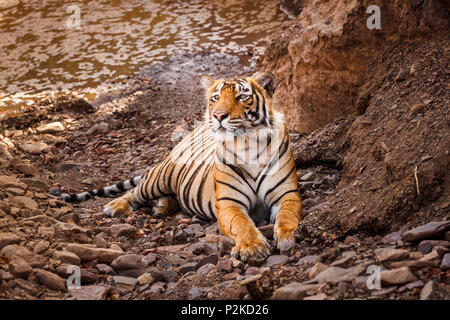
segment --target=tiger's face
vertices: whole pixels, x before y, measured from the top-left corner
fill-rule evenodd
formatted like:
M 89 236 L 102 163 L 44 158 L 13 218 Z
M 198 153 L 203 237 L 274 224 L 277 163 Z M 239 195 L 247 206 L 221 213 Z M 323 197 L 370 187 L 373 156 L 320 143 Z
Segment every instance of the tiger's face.
M 211 129 L 219 138 L 234 137 L 252 130 L 265 129 L 271 129 L 280 115 L 273 110 L 272 98 L 276 85 L 276 80 L 273 74 L 266 72 L 262 72 L 247 78 L 224 79 L 216 80 L 207 76 L 202 76 L 202 83 L 207 90 L 208 106 L 205 115 L 205 119 L 210 125 Z

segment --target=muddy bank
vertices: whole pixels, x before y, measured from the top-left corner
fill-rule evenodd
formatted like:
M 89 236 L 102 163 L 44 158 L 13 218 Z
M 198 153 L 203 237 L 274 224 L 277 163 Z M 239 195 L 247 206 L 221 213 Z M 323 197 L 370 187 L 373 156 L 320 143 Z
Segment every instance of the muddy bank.
M 447 38 L 448 34 L 449 8 L 445 1 L 377 1 L 381 16 L 381 29 L 368 29 L 366 23 L 370 15 L 365 10 L 374 3 L 370 1 L 325 1 L 282 1 L 283 7 L 292 14 L 298 14 L 297 18 L 285 23 L 280 30 L 271 36 L 271 42 L 261 62 L 261 68 L 274 71 L 280 83 L 275 96 L 281 110 L 289 116 L 291 129 L 302 132 L 309 133 L 342 116 L 357 113 L 362 101 L 357 98 L 368 73 L 378 71 L 371 63 L 381 56 L 386 48 L 392 47 L 397 40 L 408 41 L 420 41 L 425 37 Z M 392 70 L 397 67 L 391 64 Z

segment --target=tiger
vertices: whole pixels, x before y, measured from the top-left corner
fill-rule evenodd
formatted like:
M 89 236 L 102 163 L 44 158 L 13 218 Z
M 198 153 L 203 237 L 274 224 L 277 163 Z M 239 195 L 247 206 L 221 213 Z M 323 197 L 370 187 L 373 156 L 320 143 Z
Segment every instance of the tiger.
M 201 77 L 201 83 L 205 89 L 208 102 L 202 123 L 180 141 L 163 161 L 147 170 L 145 174 L 96 190 L 92 190 L 76 194 L 58 193 L 61 198 L 69 202 L 81 202 L 95 197 L 108 197 L 127 191 L 124 195 L 104 205 L 104 213 L 109 217 L 127 216 L 141 206 L 154 200 L 153 213 L 158 216 L 173 214 L 181 209 L 188 216 L 207 221 L 217 221 L 219 232 L 235 241 L 230 256 L 243 261 L 265 258 L 271 254 L 271 246 L 257 226 L 264 220 L 274 224 L 273 236 L 277 249 L 282 253 L 290 252 L 295 243 L 294 233 L 302 217 L 302 208 L 295 165 L 288 131 L 284 123 L 283 114 L 273 108 L 273 97 L 277 84 L 275 76 L 269 72 L 259 72 L 251 76 L 222 79 L 215 79 L 206 75 Z

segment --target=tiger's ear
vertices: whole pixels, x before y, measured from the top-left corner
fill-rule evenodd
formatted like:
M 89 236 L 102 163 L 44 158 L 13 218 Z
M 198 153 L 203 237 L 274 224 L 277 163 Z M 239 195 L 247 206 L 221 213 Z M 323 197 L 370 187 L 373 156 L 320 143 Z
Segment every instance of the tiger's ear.
M 260 72 L 253 75 L 253 76 L 260 86 L 264 88 L 270 97 L 273 95 L 277 85 L 277 82 L 275 76 L 270 72 Z
M 201 82 L 202 86 L 206 89 L 208 89 L 212 87 L 216 80 L 211 77 L 207 75 L 202 75 L 201 78 Z

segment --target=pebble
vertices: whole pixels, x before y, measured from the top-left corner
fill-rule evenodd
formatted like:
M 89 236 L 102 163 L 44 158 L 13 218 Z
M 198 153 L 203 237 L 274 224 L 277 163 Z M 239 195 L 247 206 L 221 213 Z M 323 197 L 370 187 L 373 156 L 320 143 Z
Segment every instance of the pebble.
M 24 184 L 17 179 L 13 177 L 10 176 L 0 175 L 0 188 L 6 188 L 11 187 L 18 188 L 22 188 L 22 189 L 26 187 Z
M 148 273 L 145 273 L 141 275 L 137 278 L 139 285 L 147 285 L 145 284 L 152 285 L 155 281 L 155 280 L 152 275 Z
M 321 283 L 325 282 L 329 283 L 334 284 L 345 281 L 346 282 L 354 280 L 356 277 L 366 270 L 366 267 L 362 265 L 359 265 L 354 267 L 346 269 L 338 267 L 329 267 L 317 275 L 314 280 Z
M 81 260 L 77 255 L 72 252 L 66 251 L 55 251 L 53 255 L 53 258 L 57 260 L 60 260 L 61 262 L 70 264 L 75 265 L 80 265 L 81 261 Z
M 211 264 L 207 264 L 205 265 L 204 265 L 197 270 L 197 274 L 203 276 L 205 276 L 211 272 L 211 271 L 216 269 L 216 266 Z
M 128 292 L 133 291 L 138 281 L 137 279 L 131 277 L 121 276 L 113 276 L 112 279 L 112 283 L 116 288 L 119 292 Z
M 319 262 L 317 262 L 313 267 L 309 269 L 308 275 L 308 279 L 313 279 L 320 273 L 326 269 L 328 267 L 324 264 Z
M 25 152 L 32 154 L 39 154 L 47 151 L 51 148 L 46 143 L 40 142 L 35 142 L 33 143 L 24 143 L 19 145 L 19 149 Z
M 235 243 L 231 238 L 226 237 L 222 237 L 219 242 L 218 244 L 218 248 L 220 252 L 221 255 L 230 254 L 233 247 L 234 247 Z
M 402 233 L 397 231 L 386 235 L 381 239 L 381 242 L 385 244 L 395 243 L 398 241 L 402 240 Z
M 450 253 L 446 253 L 443 257 L 442 262 L 440 266 L 440 267 L 442 270 L 446 270 L 450 269 Z
M 34 268 L 42 268 L 46 263 L 48 259 L 32 252 L 27 249 L 27 248 L 19 246 L 15 244 L 11 244 L 13 245 L 8 245 L 3 248 L 0 252 L 0 256 L 4 256 L 11 260 L 16 256 L 17 256 L 23 259 L 28 263 Z
M 297 263 L 295 264 L 302 266 L 314 264 L 320 261 L 320 256 L 318 255 L 308 255 L 299 259 Z
M 66 250 L 75 253 L 83 261 L 91 261 L 97 259 L 101 263 L 111 263 L 113 260 L 122 255 L 125 254 L 123 251 L 120 251 L 111 249 L 99 248 L 93 247 L 89 245 L 77 244 L 73 243 L 66 246 Z
M 388 261 L 395 261 L 403 259 L 408 257 L 409 255 L 409 251 L 405 249 L 399 249 L 391 248 L 387 247 L 389 248 L 380 248 L 375 250 L 375 256 L 377 261 L 381 263 Z
M 412 242 L 421 240 L 435 236 L 443 232 L 450 227 L 450 221 L 441 221 L 439 222 L 431 222 L 421 226 L 412 229 L 404 233 L 403 238 L 404 241 Z
M 155 262 L 157 258 L 157 255 L 153 253 L 150 253 L 148 254 L 142 258 L 142 262 L 144 262 L 146 266 L 148 266 Z
M 154 283 L 149 290 L 150 293 L 159 293 L 164 291 L 166 286 L 166 283 L 164 282 L 159 281 L 159 282 Z
M 0 250 L 2 250 L 5 246 L 18 243 L 21 241 L 21 237 L 13 233 L 9 232 L 0 232 Z
M 18 257 L 15 257 L 10 261 L 8 270 L 10 274 L 16 277 L 23 278 L 27 278 L 30 273 L 32 272 L 32 268 L 30 264 L 22 258 Z
M 217 265 L 217 269 L 220 270 L 228 272 L 231 272 L 232 270 L 232 261 L 231 259 L 223 258 L 222 259 L 218 261 Z
M 108 133 L 109 129 L 109 127 L 108 123 L 104 122 L 101 122 L 101 123 L 91 126 L 86 132 L 87 135 L 96 135 L 100 133 Z
M 66 291 L 66 285 L 65 280 L 56 274 L 53 273 L 45 270 L 40 269 L 36 269 L 35 272 L 36 277 L 39 282 L 40 283 L 48 288 L 52 290 L 65 291 Z
M 275 266 L 282 265 L 286 264 L 289 260 L 289 257 L 285 255 L 272 255 L 267 259 L 265 264 L 263 265 L 266 267 L 270 267 L 268 268 Z
M 197 263 L 193 262 L 189 262 L 184 264 L 179 267 L 180 272 L 183 274 L 196 270 Z M 198 269 L 202 267 L 197 268 Z
M 118 257 L 112 261 L 111 266 L 119 275 L 124 276 L 136 278 L 145 273 L 145 268 L 146 266 L 144 262 L 142 262 L 142 256 L 135 254 L 126 254 Z
M 15 165 L 14 168 L 27 176 L 30 176 L 39 177 L 40 174 L 38 170 L 33 165 L 24 163 L 19 163 Z
M 428 300 L 432 299 L 433 291 L 434 289 L 434 285 L 432 280 L 429 280 L 423 287 L 420 293 L 420 300 Z
M 351 236 L 347 236 L 344 241 L 344 244 L 349 245 L 355 243 L 359 243 L 359 239 L 355 238 L 357 237 Z
M 105 264 L 98 264 L 95 266 L 97 269 L 101 274 L 116 275 L 116 273 L 113 268 Z
M 432 251 L 433 248 L 437 246 L 441 246 L 443 247 L 450 248 L 450 243 L 449 241 L 437 240 L 424 240 L 420 242 L 417 248 L 422 254 L 427 254 Z
M 129 224 L 116 224 L 114 225 L 110 226 L 108 230 L 111 235 L 116 237 L 121 236 L 130 236 L 135 235 L 137 230 L 136 227 L 133 226 Z
M 91 285 L 89 286 L 81 286 L 81 288 L 73 289 L 69 289 L 68 291 L 67 298 L 70 300 L 105 300 L 108 290 L 108 288 L 104 286 L 95 285 Z
M 198 289 L 200 288 L 194 287 L 192 288 L 191 288 L 188 294 L 189 299 L 195 299 L 201 296 L 202 294 L 201 290 Z
M 279 288 L 274 291 L 272 298 L 274 300 L 298 300 L 304 298 L 308 291 L 313 291 L 317 290 L 320 286 L 319 284 L 307 284 L 296 282 L 294 282 Z
M 40 133 L 48 133 L 52 134 L 53 133 L 58 133 L 66 131 L 64 125 L 60 122 L 51 122 L 53 123 L 44 124 L 37 127 L 36 130 Z
M 195 268 L 196 270 L 200 268 L 200 267 L 204 265 L 209 264 L 217 265 L 218 261 L 219 261 L 219 257 L 217 254 L 213 254 L 205 257 L 199 260 Z
M 406 267 L 390 270 L 385 270 L 381 272 L 381 279 L 382 283 L 389 285 L 398 285 L 407 283 L 418 280 L 416 276 L 412 273 L 410 269 Z

